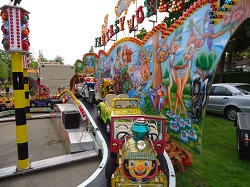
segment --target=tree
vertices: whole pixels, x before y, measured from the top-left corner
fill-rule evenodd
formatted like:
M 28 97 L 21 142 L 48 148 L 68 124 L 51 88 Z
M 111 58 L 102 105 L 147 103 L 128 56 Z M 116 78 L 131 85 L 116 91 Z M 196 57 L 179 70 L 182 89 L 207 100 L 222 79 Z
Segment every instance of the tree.
M 141 28 L 143 29 L 139 30 L 139 32 L 136 36 L 137 38 L 141 40 L 146 36 L 147 32 L 145 28 Z
M 239 56 L 244 54 L 244 51 L 246 51 L 249 49 L 250 41 L 250 21 L 248 18 L 234 33 L 229 40 L 227 46 L 226 44 L 224 52 L 222 55 L 220 62 L 220 76 L 219 81 L 223 83 L 223 79 L 224 67 L 226 56 L 227 58 L 227 69 L 230 70 L 232 61 L 234 61 L 240 59 Z M 228 55 L 225 54 L 228 53 Z
M 74 64 L 75 68 L 75 72 L 78 73 L 76 72 L 81 72 L 83 68 L 83 61 L 79 59 L 77 59 Z
M 38 68 L 38 63 L 35 59 L 33 54 L 31 52 L 29 59 L 30 57 L 30 68 Z
M 213 66 L 215 59 L 216 61 L 217 56 L 215 52 L 214 51 L 210 51 L 208 54 L 204 52 L 201 52 L 197 58 L 196 59 L 196 64 L 197 68 L 194 72 L 194 74 L 198 74 L 202 79 L 203 81 L 207 75 L 209 75 L 210 72 L 209 72 Z
M 11 77 L 12 73 L 12 69 L 10 55 L 5 52 L 5 51 L 0 49 L 0 80 L 3 79 L 3 80 L 8 78 Z
M 57 55 L 53 61 L 55 62 L 59 62 L 61 64 L 65 64 L 63 62 L 64 60 L 62 56 L 58 55 Z
M 240 53 L 240 56 L 245 57 L 249 59 L 250 59 L 250 45 L 244 52 Z
M 40 50 L 39 53 L 39 57 L 38 61 L 41 62 L 48 62 L 49 60 L 48 59 L 44 57 L 42 50 Z
M 0 70 L 1 68 L 0 75 L 0 81 L 2 82 L 8 78 L 8 67 L 6 63 L 0 59 Z

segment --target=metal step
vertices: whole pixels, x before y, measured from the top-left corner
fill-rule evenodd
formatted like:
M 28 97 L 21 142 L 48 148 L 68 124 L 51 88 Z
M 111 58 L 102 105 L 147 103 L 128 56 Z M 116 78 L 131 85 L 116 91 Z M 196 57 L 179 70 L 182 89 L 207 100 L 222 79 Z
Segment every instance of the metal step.
M 45 113 L 47 114 L 31 114 L 31 116 L 29 120 L 32 119 L 37 119 L 50 118 L 50 114 L 48 113 L 49 114 Z M 0 122 L 2 122 L 15 121 L 15 116 L 8 116 L 10 117 L 6 117 L 0 118 Z
M 88 151 L 87 151 L 71 154 L 61 156 L 57 157 L 54 157 L 38 161 L 31 162 L 29 168 L 20 170 L 17 169 L 17 166 L 12 166 L 0 169 L 0 178 L 2 178 L 16 175 L 23 174 L 29 172 L 40 170 L 46 168 L 48 168 L 64 164 L 71 163 L 75 161 L 77 161 L 89 158 L 94 157 L 99 155 L 99 152 L 96 150 L 90 150 Z

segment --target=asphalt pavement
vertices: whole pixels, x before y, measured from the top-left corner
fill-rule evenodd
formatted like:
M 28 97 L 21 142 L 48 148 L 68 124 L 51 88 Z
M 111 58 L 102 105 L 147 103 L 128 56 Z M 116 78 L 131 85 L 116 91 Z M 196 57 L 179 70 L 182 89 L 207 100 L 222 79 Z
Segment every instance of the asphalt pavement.
M 101 155 L 99 156 L 85 159 L 66 164 L 63 164 L 58 166 L 46 168 L 41 170 L 32 172 L 28 172 L 24 174 L 7 177 L 3 178 L 0 178 L 0 186 L 3 187 L 35 187 L 33 186 L 40 187 L 50 186 L 57 187 L 74 187 L 79 185 L 91 176 L 97 168 L 98 168 L 102 158 Z M 56 157 L 68 154 L 55 129 L 50 119 L 48 117 L 43 119 L 37 119 L 27 120 L 28 140 L 29 154 L 29 158 L 30 162 L 33 162 Z M 12 166 L 16 166 L 18 162 L 17 150 L 16 135 L 16 126 L 15 121 L 0 121 L 0 169 Z M 100 187 L 103 185 L 100 183 Z

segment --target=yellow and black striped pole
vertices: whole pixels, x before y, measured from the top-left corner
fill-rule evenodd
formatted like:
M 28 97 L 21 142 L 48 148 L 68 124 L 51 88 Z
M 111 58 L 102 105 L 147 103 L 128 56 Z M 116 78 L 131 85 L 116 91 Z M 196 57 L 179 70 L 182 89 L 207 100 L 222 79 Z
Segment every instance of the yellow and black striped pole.
M 26 115 L 26 119 L 30 119 L 31 118 L 30 109 L 30 104 L 29 95 L 29 91 L 28 76 L 28 70 L 27 68 L 23 68 L 24 84 L 25 97 Z
M 28 137 L 26 119 L 26 110 L 24 84 L 23 66 L 22 61 L 22 53 L 16 52 L 15 52 L 11 54 L 12 67 L 13 87 L 14 96 L 15 108 L 16 130 L 17 147 L 18 157 L 18 162 L 17 169 L 25 169 L 29 167 L 28 143 Z

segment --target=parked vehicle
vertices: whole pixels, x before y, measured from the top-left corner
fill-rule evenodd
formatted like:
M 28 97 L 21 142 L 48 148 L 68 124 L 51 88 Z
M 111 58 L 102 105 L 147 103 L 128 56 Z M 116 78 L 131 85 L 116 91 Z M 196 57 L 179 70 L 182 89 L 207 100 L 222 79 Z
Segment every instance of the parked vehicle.
M 109 94 L 104 98 L 103 102 L 100 102 L 97 106 L 97 115 L 106 125 L 106 130 L 109 135 L 110 131 L 111 114 L 122 115 L 126 116 L 124 115 L 138 114 L 142 114 L 142 112 L 139 105 L 139 99 L 137 98 L 128 98 L 130 97 L 126 94 L 114 95 L 116 94 Z
M 244 83 L 222 83 L 218 84 L 213 84 L 210 92 L 206 110 L 208 112 L 223 115 L 229 119 L 233 121 L 235 121 L 237 117 L 237 112 L 250 112 L 250 84 Z

